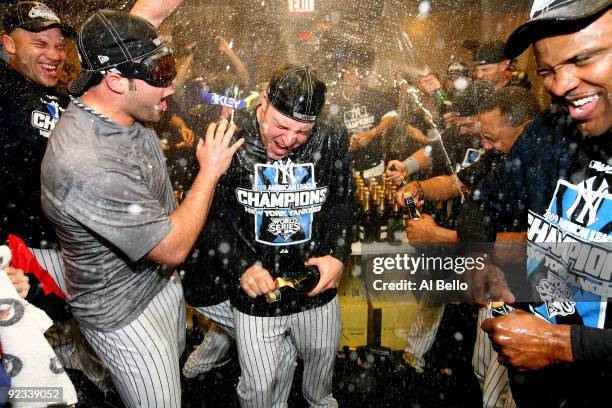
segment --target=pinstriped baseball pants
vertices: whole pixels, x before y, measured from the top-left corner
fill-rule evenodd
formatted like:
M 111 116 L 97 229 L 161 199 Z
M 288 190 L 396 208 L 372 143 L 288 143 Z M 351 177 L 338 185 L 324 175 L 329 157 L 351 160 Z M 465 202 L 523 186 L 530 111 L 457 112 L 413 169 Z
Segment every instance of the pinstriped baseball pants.
M 484 320 L 491 317 L 491 313 L 490 309 L 480 309 L 478 316 L 477 333 L 472 362 L 475 374 L 479 382 L 483 395 L 483 408 L 516 408 L 510 389 L 507 370 L 497 359 L 497 353 L 493 350 L 491 342 L 488 336 L 480 327 Z
M 207 372 L 216 367 L 224 360 L 234 341 L 235 333 L 233 318 L 233 312 L 229 300 L 216 305 L 193 308 L 213 322 L 204 335 L 202 343 L 196 347 L 194 351 L 190 354 L 183 367 L 183 374 L 188 378 L 193 378 L 199 374 Z
M 406 341 L 405 352 L 409 354 L 412 358 L 410 362 L 414 367 L 417 372 L 423 372 L 425 365 L 424 355 L 429 352 L 435 342 L 437 333 L 445 310 L 445 303 L 433 302 L 425 297 L 419 301 L 416 317 L 414 321 L 410 327 Z
M 207 331 L 202 342 L 190 355 L 183 367 L 183 374 L 189 378 L 208 371 L 218 365 L 225 357 L 235 339 L 235 330 L 233 309 L 229 300 L 216 305 L 194 308 L 217 325 Z M 279 357 L 279 378 L 292 378 L 297 352 L 296 348 L 291 343 L 288 337 L 281 342 Z M 277 406 L 288 399 L 291 386 L 287 387 L 277 387 L 273 393 L 273 406 Z
M 236 326 L 236 335 L 241 374 L 237 389 L 241 406 L 251 408 L 286 407 L 288 394 L 291 387 L 295 365 L 295 357 L 291 362 L 284 361 L 282 356 L 284 345 L 294 348 L 304 362 L 304 371 L 302 389 L 304 397 L 311 407 L 337 407 L 338 405 L 332 394 L 332 376 L 338 345 L 341 326 L 338 300 L 337 295 L 332 301 L 320 307 L 285 316 L 269 317 L 251 316 L 234 309 L 234 319 Z M 282 394 L 284 399 L 274 398 Z M 283 394 L 277 391 L 286 390 Z
M 125 405 L 129 407 L 152 407 L 177 408 L 181 406 L 181 391 L 179 358 L 185 346 L 185 311 L 183 294 L 180 278 L 175 274 L 136 319 L 120 329 L 108 332 L 82 327 L 83 334 L 109 370 L 114 383 Z
M 76 369 L 81 371 L 99 388 L 103 391 L 107 391 L 111 388 L 109 374 L 82 335 L 73 318 L 67 321 L 56 321 L 52 327 L 44 334 L 65 368 Z M 39 263 L 51 276 L 55 282 L 63 292 L 67 293 L 65 278 L 65 272 L 60 250 L 29 248 Z

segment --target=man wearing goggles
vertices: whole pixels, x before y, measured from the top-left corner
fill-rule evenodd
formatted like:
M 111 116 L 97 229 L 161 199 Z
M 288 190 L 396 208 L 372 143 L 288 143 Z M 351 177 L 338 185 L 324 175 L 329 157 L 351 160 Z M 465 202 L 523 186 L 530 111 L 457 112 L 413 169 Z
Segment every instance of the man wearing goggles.
M 218 179 L 225 172 L 242 141 L 229 146 L 235 128 L 224 121 L 208 128 L 205 142 L 201 139 L 195 151 L 200 170 L 186 199 L 177 209 L 158 138 L 154 132 L 140 123 L 158 121 L 167 107 L 167 98 L 174 93 L 172 83 L 176 73 L 172 52 L 160 40 L 154 27 L 145 20 L 122 13 L 107 10 L 97 12 L 84 22 L 78 35 L 78 49 L 84 70 L 68 89 L 80 98 L 73 99 L 50 139 L 42 167 L 42 208 L 59 235 L 66 265 L 68 300 L 82 332 L 109 370 L 124 404 L 130 406 L 181 407 L 179 360 L 185 344 L 185 319 L 182 287 L 173 267 L 183 262 L 204 225 Z
M 126 62 L 117 66 L 117 70 L 126 77 L 140 79 L 155 87 L 166 87 L 171 85 L 176 75 L 176 69 L 175 58 L 171 49 L 165 46 L 158 52 L 144 58 L 139 62 Z

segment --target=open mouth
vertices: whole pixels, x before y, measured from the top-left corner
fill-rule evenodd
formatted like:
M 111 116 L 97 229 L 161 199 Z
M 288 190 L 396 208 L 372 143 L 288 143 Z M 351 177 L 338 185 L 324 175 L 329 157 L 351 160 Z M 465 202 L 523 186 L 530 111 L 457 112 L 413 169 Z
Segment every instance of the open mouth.
M 287 146 L 280 142 L 276 141 L 274 141 L 274 149 L 276 154 L 280 156 L 283 156 L 289 153 L 290 149 L 291 148 Z
M 44 73 L 48 76 L 53 76 L 53 77 L 58 75 L 58 65 L 44 63 L 42 63 L 38 65 Z
M 566 100 L 566 104 L 568 108 L 570 115 L 574 120 L 581 121 L 587 120 L 594 110 L 600 97 L 599 95 L 591 95 L 573 100 Z

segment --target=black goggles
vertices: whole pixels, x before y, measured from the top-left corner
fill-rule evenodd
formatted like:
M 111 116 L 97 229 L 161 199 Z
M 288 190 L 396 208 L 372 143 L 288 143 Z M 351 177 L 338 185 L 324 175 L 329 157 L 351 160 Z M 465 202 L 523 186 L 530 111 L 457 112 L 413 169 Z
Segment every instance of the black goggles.
M 166 87 L 170 85 L 176 76 L 176 67 L 175 58 L 171 49 L 167 47 L 163 47 L 160 51 L 155 54 L 146 57 L 140 62 L 135 62 L 131 61 L 120 64 L 116 67 L 124 77 L 140 79 L 155 87 Z

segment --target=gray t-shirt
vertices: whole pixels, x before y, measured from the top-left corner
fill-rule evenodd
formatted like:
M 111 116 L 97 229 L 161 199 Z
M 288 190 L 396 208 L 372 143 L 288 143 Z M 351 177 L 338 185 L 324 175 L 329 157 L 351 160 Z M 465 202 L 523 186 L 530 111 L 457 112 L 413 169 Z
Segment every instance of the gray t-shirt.
M 49 140 L 41 171 L 43 211 L 54 225 L 62 247 L 66 270 L 67 296 L 76 320 L 85 326 L 105 331 L 117 330 L 136 318 L 167 282 L 174 270 L 143 259 L 169 232 L 173 226 L 168 216 L 175 208 L 173 192 L 167 173 L 164 158 L 155 133 L 137 122 L 129 128 L 110 121 L 71 103 L 56 126 Z

